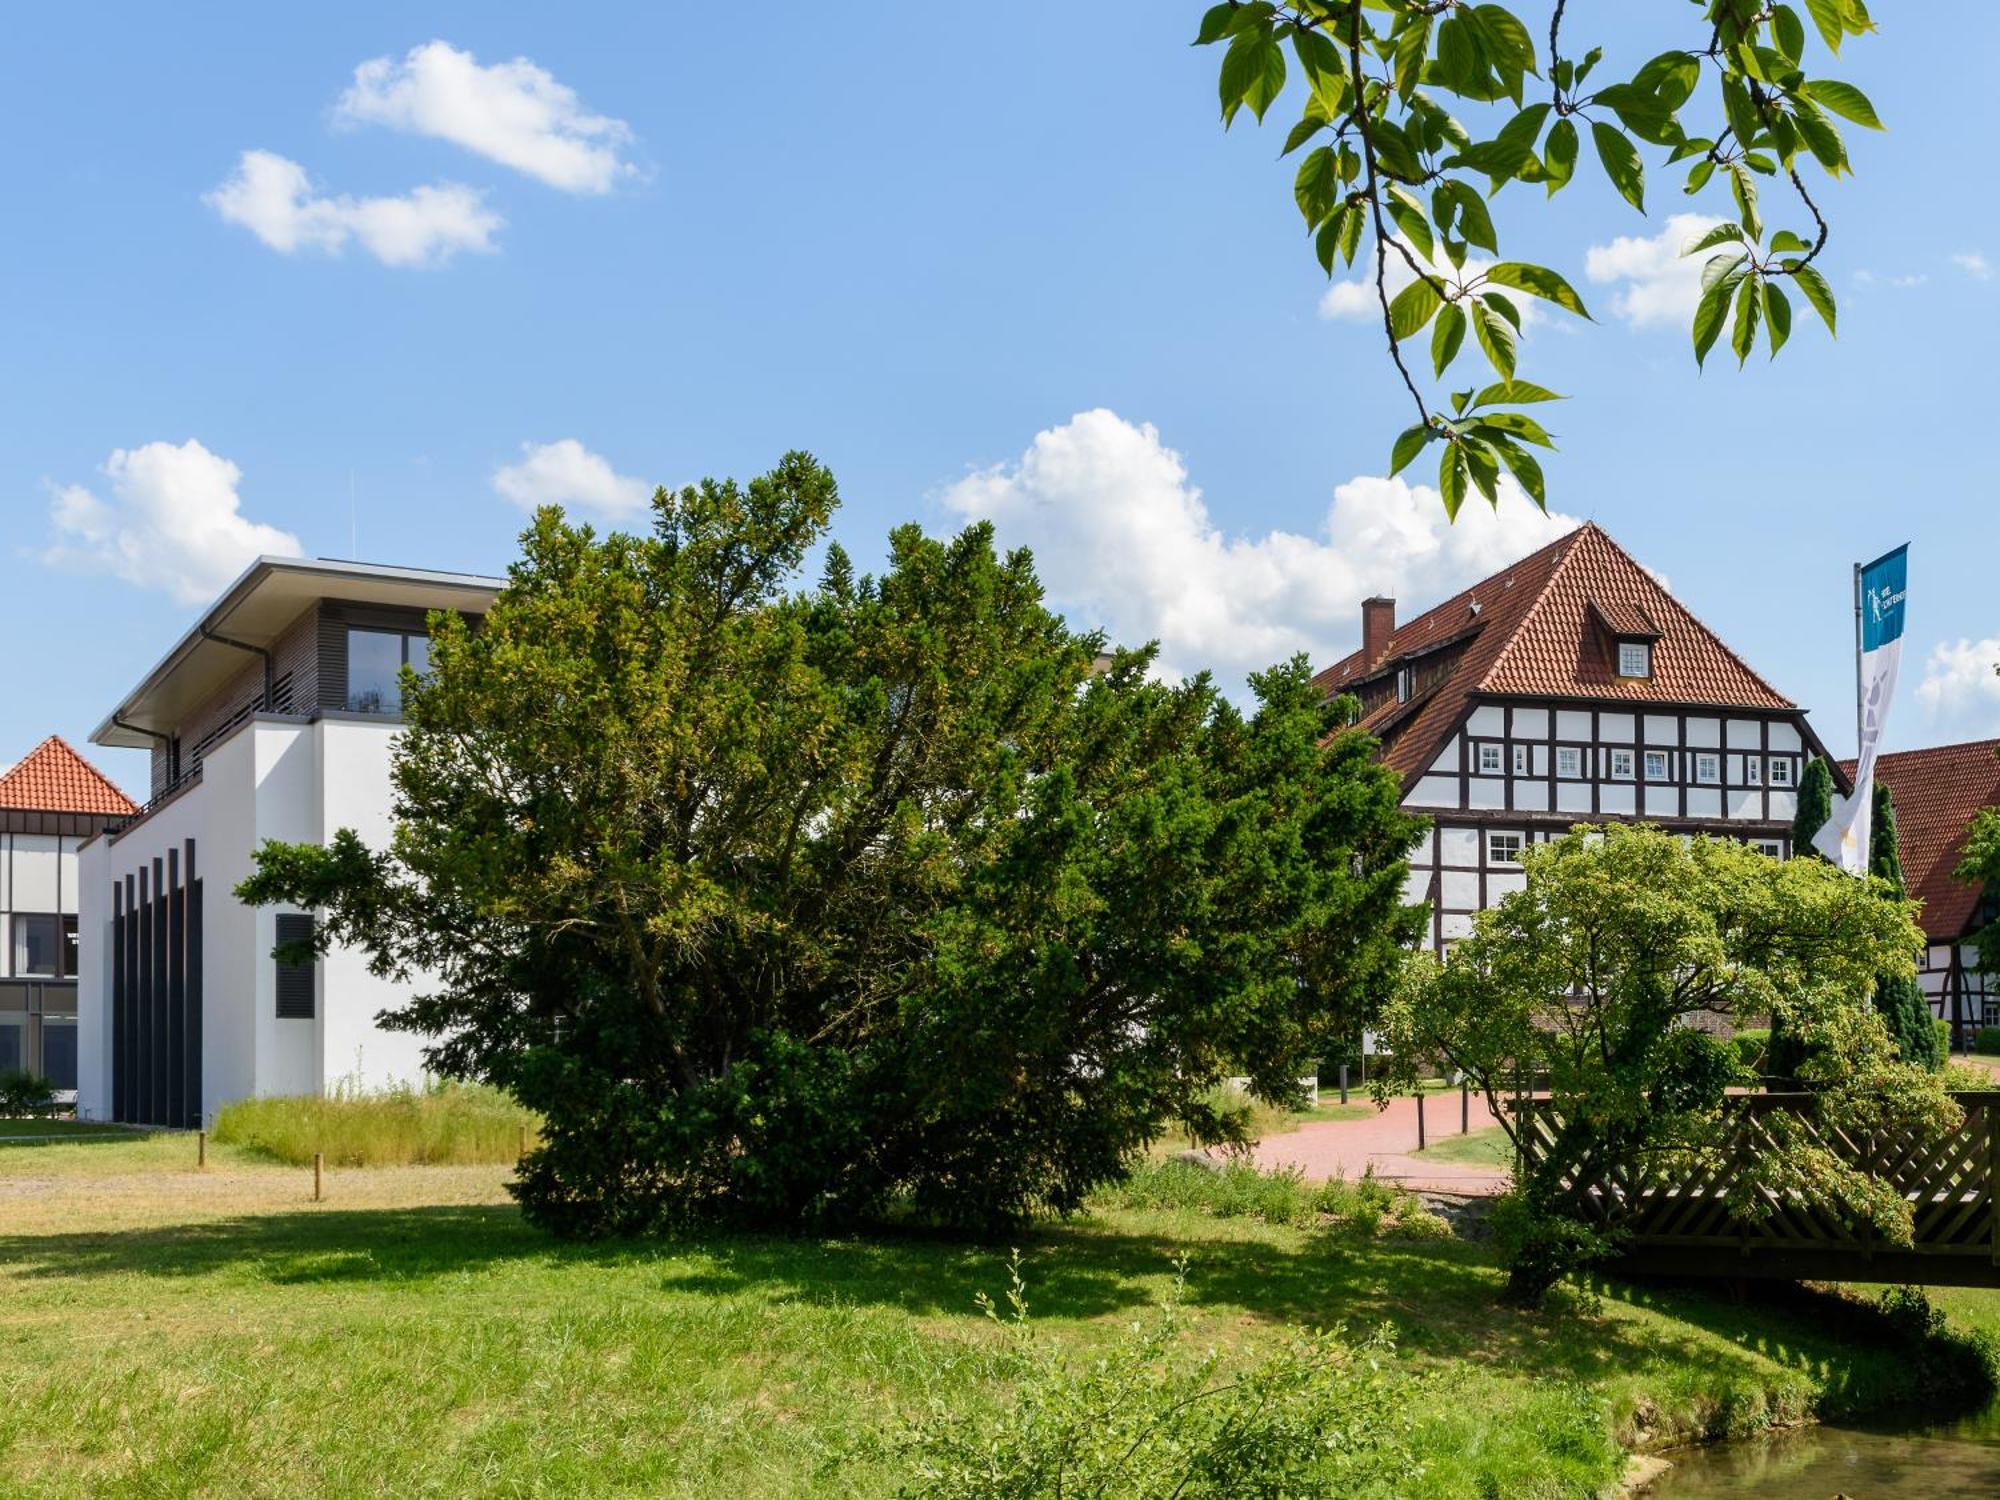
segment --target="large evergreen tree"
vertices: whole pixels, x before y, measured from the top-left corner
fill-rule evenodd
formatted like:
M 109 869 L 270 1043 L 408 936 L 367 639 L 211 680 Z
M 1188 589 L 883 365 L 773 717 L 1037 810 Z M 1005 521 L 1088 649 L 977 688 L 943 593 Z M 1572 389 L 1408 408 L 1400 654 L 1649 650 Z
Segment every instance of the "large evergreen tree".
M 1935 1070 L 1944 1066 L 1945 1050 L 1922 987 L 1914 974 L 1898 970 L 1878 976 L 1873 997 L 1901 1057 L 1905 1060 Z M 1901 862 L 1893 797 L 1890 786 L 1878 780 L 1874 785 L 1871 819 L 1870 872 L 1888 883 L 1899 900 L 1907 893 Z
M 1147 650 L 1112 655 L 1047 610 L 1027 554 L 998 555 L 984 525 L 945 541 L 898 529 L 883 576 L 859 579 L 836 546 L 815 589 L 795 581 L 837 505 L 831 475 L 797 453 L 750 486 L 711 482 L 657 498 L 651 535 L 602 537 L 540 512 L 504 589 L 478 627 L 434 617 L 429 680 L 406 680 L 391 848 L 373 851 L 344 831 L 327 846 L 267 846 L 243 897 L 322 909 L 325 938 L 355 944 L 422 992 L 384 1023 L 430 1036 L 433 1068 L 502 1084 L 547 1119 L 516 1190 L 531 1219 L 567 1234 L 637 1231 L 689 1215 L 789 1228 L 847 1223 L 904 1202 L 937 1221 L 984 1229 L 1075 1206 L 1176 1116 L 1224 1132 L 1202 1101 L 1225 1073 L 1245 1072 L 1266 1098 L 1293 1095 L 1301 1068 L 1380 1004 L 1399 972 L 1422 910 L 1404 906 L 1405 854 L 1420 831 L 1366 735 L 1340 729 L 1351 701 L 1322 702 L 1301 659 L 1254 678 L 1255 707 L 1239 712 L 1206 680 L 1158 682 Z

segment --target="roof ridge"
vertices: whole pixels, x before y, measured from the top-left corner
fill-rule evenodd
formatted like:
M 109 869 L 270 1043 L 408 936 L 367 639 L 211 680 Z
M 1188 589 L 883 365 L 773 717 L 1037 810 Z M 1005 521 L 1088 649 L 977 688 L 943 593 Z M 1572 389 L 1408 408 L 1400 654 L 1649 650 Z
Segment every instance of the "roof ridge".
M 1475 686 L 1476 690 L 1486 690 L 1496 673 L 1518 644 L 1526 627 L 1549 598 L 1551 591 L 1570 565 L 1576 551 L 1572 544 L 1557 560 L 1536 595 L 1517 617 L 1510 635 L 1488 663 L 1479 681 Z M 1590 533 L 1606 535 L 1594 521 L 1588 521 L 1557 541 L 1572 543 Z
M 132 813 L 139 808 L 122 789 L 59 734 L 50 734 L 17 762 L 0 774 L 0 807 L 19 807 L 27 810 Z M 89 791 L 79 794 L 70 788 L 54 794 L 28 784 L 43 774 L 57 778 L 82 776 Z M 9 802 L 9 787 L 19 785 L 35 800 L 18 803 Z M 46 805 L 52 799 L 76 805 L 55 807 Z M 112 804 L 109 808 L 90 805 L 99 798 Z

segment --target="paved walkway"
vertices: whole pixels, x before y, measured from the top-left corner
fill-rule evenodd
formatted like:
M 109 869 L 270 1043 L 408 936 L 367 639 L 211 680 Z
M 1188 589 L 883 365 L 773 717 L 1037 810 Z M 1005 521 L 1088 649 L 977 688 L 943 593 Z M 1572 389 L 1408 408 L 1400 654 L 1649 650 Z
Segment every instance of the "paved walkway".
M 1270 1136 L 1254 1147 L 1253 1158 L 1260 1167 L 1292 1166 L 1301 1169 L 1309 1179 L 1320 1180 L 1341 1176 L 1354 1181 L 1371 1168 L 1375 1176 L 1413 1189 L 1483 1195 L 1497 1194 L 1505 1188 L 1509 1175 L 1505 1169 L 1442 1161 L 1417 1151 L 1417 1099 L 1399 1096 L 1382 1111 L 1364 1119 L 1314 1122 L 1288 1133 Z M 1460 1097 L 1455 1093 L 1431 1095 L 1425 1105 L 1425 1122 L 1430 1143 L 1457 1136 L 1461 1120 Z M 1469 1125 L 1475 1131 L 1498 1123 L 1482 1098 L 1472 1096 Z

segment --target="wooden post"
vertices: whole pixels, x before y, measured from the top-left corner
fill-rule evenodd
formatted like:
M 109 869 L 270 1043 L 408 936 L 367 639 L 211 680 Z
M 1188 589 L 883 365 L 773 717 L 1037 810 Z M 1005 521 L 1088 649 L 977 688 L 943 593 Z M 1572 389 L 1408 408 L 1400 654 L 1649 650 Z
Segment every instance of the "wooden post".
M 517 1161 L 525 1157 L 528 1149 L 526 1125 L 522 1123 L 519 1127 L 519 1134 L 517 1156 Z
M 1426 1149 L 1426 1128 L 1425 1113 L 1426 1095 L 1420 1082 L 1417 1098 L 1418 1148 L 1419 1153 Z
M 315 1151 L 313 1159 L 313 1201 L 317 1202 L 322 1201 L 323 1191 L 323 1154 Z
M 1349 1102 L 1349 1065 L 1343 1062 L 1340 1066 L 1339 1073 L 1339 1081 L 1340 1101 L 1343 1106 Z
M 205 1170 L 206 1160 L 207 1131 L 201 1128 L 198 1132 L 197 1157 L 197 1170 Z
M 1462 1078 L 1461 1083 L 1461 1134 L 1469 1134 L 1469 1083 Z

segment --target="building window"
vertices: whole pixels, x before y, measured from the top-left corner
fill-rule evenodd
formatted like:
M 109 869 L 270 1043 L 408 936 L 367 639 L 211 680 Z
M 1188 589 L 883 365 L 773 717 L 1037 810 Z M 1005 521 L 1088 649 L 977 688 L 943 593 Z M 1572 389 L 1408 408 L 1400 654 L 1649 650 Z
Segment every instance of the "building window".
M 1480 744 L 1477 750 L 1477 763 L 1479 774 L 1486 775 L 1498 775 L 1502 773 L 1503 765 L 1501 746 L 1494 744 Z
M 1399 669 L 1396 675 L 1396 696 L 1399 703 L 1408 702 L 1412 694 L 1413 684 L 1412 669 L 1407 666 Z
M 279 957 L 276 961 L 275 1014 L 278 1019 L 312 1019 L 315 1014 L 316 963 L 293 964 Z M 279 945 L 312 941 L 316 920 L 308 914 L 281 913 L 276 916 L 276 937 Z
M 1792 784 L 1791 761 L 1783 757 L 1771 757 L 1769 764 L 1769 776 L 1770 784 L 1775 787 L 1781 786 L 1788 787 Z
M 1668 756 L 1665 752 L 1647 751 L 1644 755 L 1645 778 L 1649 781 L 1662 782 L 1669 779 Z
M 1613 749 L 1610 753 L 1611 777 L 1617 780 L 1632 780 L 1634 775 L 1634 754 L 1631 750 Z
M 1530 766 L 1530 754 L 1529 747 L 1525 745 L 1515 745 L 1512 751 L 1512 763 L 1514 775 L 1525 776 L 1529 774 Z
M 1580 750 L 1576 747 L 1559 747 L 1556 751 L 1556 759 L 1557 775 L 1562 778 L 1577 779 L 1581 777 L 1581 759 Z
M 1720 780 L 1720 759 L 1718 753 L 1704 752 L 1695 755 L 1695 779 L 1698 783 L 1715 784 Z
M 1617 650 L 1617 675 L 1630 678 L 1644 678 L 1650 676 L 1650 644 L 1640 641 L 1620 641 Z
M 1523 845 L 1523 837 L 1520 833 L 1492 831 L 1488 835 L 1489 863 L 1519 863 Z
M 398 714 L 401 710 L 400 668 L 408 664 L 418 675 L 428 674 L 428 637 L 423 634 L 354 627 L 347 631 L 348 689 L 346 707 L 352 712 Z
M 1746 785 L 1755 787 L 1762 784 L 1762 757 L 1746 755 L 1744 759 L 1744 780 Z
M 66 965 L 64 961 L 69 955 L 65 950 L 65 919 L 55 914 L 17 914 L 12 917 L 12 975 L 16 977 L 58 978 L 74 972 L 73 961 Z M 75 918 L 68 918 L 67 924 L 73 944 Z
M 1753 847 L 1759 852 L 1773 859 L 1782 859 L 1784 851 L 1782 841 L 1774 839 L 1759 839 L 1753 841 Z

